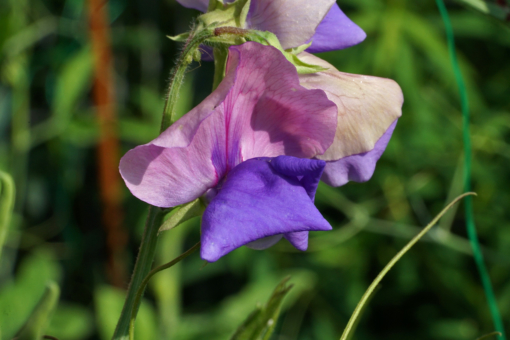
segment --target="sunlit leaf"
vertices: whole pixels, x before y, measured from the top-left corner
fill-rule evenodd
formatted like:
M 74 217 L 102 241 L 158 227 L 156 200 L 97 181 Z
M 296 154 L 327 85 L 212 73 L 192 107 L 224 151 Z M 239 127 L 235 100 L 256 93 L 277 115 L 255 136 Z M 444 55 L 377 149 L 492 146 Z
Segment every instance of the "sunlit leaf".
M 174 208 L 170 215 L 164 222 L 160 227 L 159 232 L 172 229 L 187 221 L 192 218 L 197 217 L 202 215 L 205 209 L 204 205 L 200 199 L 197 199 L 193 201 Z

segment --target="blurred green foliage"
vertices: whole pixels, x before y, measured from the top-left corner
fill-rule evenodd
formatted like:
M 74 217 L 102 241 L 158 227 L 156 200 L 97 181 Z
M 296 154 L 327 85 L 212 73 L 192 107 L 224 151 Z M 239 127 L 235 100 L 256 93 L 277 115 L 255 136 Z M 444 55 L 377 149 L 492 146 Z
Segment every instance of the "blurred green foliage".
M 403 115 L 371 181 L 335 189 L 321 184 L 315 202 L 336 230 L 312 235 L 308 252 L 297 252 L 284 241 L 263 252 L 241 248 L 205 268 L 196 254 L 152 279 L 137 321 L 137 339 L 228 339 L 259 302 L 266 301 L 281 278 L 291 274 L 293 287 L 286 298 L 272 340 L 338 339 L 357 302 L 377 273 L 446 203 L 462 192 L 462 118 L 441 19 L 433 1 L 387 0 L 342 0 L 339 5 L 369 35 L 364 43 L 349 49 L 320 55 L 342 71 L 393 78 L 401 85 L 405 98 Z M 47 282 L 56 281 L 61 288 L 61 298 L 46 333 L 62 340 L 110 339 L 123 301 L 123 292 L 109 285 L 106 267 L 108 249 L 102 224 L 95 151 L 99 136 L 92 96 L 92 61 L 86 3 L 82 0 L 1 0 L 0 5 L 0 170 L 12 175 L 17 192 L 14 209 L 0 263 L 0 339 L 11 340 L 42 298 Z M 510 331 L 510 209 L 510 178 L 507 170 L 510 164 L 510 29 L 506 23 L 450 1 L 449 7 L 472 110 L 473 188 L 479 195 L 474 201 L 476 221 L 505 326 Z M 475 339 L 494 330 L 466 237 L 463 215 L 454 209 L 389 272 L 364 314 L 353 339 Z M 124 151 L 155 138 L 158 132 L 167 77 L 180 46 L 164 37 L 185 32 L 197 12 L 180 7 L 175 1 L 110 0 L 109 5 L 119 132 Z M 157 264 L 166 263 L 199 240 L 199 220 L 193 219 L 159 237 Z M 182 115 L 210 93 L 213 67 L 208 61 L 193 65 L 183 88 L 179 110 Z M 147 207 L 124 190 L 124 225 L 130 236 L 126 261 L 130 272 L 136 254 Z

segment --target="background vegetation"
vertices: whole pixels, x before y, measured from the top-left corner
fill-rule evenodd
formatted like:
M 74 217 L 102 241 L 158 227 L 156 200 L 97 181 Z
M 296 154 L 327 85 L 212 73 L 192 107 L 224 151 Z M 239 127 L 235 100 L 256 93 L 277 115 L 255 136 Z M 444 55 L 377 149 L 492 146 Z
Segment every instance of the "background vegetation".
M 289 273 L 295 286 L 286 300 L 273 340 L 337 339 L 366 287 L 393 255 L 451 199 L 462 192 L 462 121 L 457 90 L 448 55 L 444 27 L 434 1 L 380 0 L 342 0 L 339 5 L 369 35 L 365 42 L 349 49 L 321 55 L 342 71 L 393 78 L 401 85 L 405 98 L 402 118 L 373 178 L 368 183 L 352 183 L 336 189 L 320 185 L 316 204 L 333 226 L 333 232 L 312 234 L 309 252 L 297 252 L 284 241 L 263 252 L 242 248 L 205 267 L 197 254 L 153 278 L 137 322 L 137 339 L 226 339 L 258 303 L 266 300 L 277 283 Z M 101 174 L 105 161 L 96 154 L 105 137 L 99 128 L 96 99 L 93 94 L 93 58 L 86 0 L 0 0 L 0 169 L 14 177 L 16 199 L 11 222 L 0 220 L 0 239 L 8 224 L 9 229 L 0 260 L 0 339 L 12 339 L 41 297 L 48 279 L 58 282 L 61 289 L 60 301 L 47 332 L 61 340 L 109 339 L 119 315 L 147 211 L 146 204 L 132 197 L 117 177 L 105 181 Z M 451 2 L 449 6 L 472 110 L 473 178 L 475 218 L 506 329 L 510 332 L 510 175 L 510 30 L 507 24 Z M 441 340 L 474 339 L 494 329 L 466 236 L 462 206 L 453 211 L 396 265 L 373 298 L 358 327 L 355 339 L 436 339 Z M 175 1 L 110 0 L 108 6 L 114 78 L 116 140 L 120 141 L 120 153 L 109 154 L 114 165 L 126 150 L 157 137 L 168 74 L 180 46 L 165 37 L 186 31 L 197 12 L 180 7 Z M 157 260 L 167 262 L 199 240 L 199 222 L 195 220 L 160 236 Z M 186 112 L 210 93 L 213 65 L 205 61 L 191 68 L 181 98 L 181 112 Z M 106 202 L 104 194 L 121 183 L 122 192 Z M 9 185 L 2 180 L 1 192 L 4 208 Z M 114 215 L 120 226 L 105 217 Z

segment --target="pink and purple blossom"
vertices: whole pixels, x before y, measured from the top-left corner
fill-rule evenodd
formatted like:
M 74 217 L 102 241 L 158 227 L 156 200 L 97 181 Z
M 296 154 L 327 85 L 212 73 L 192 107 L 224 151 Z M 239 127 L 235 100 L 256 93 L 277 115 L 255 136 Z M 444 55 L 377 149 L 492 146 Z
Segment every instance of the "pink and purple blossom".
M 211 262 L 244 244 L 259 249 L 269 247 L 283 236 L 300 251 L 307 248 L 309 231 L 332 229 L 313 204 L 315 192 L 320 178 L 333 185 L 342 185 L 349 180 L 365 181 L 372 175 L 376 162 L 384 150 L 399 116 L 402 98 L 399 86 L 387 79 L 350 75 L 338 71 L 328 64 L 328 70 L 312 75 L 298 75 L 296 69 L 277 49 L 252 42 L 230 47 L 225 77 L 216 90 L 199 105 L 176 122 L 153 141 L 130 150 L 121 160 L 120 171 L 128 187 L 135 196 L 152 205 L 160 207 L 172 207 L 189 202 L 203 195 L 209 203 L 202 219 L 202 258 Z M 303 53 L 300 58 L 307 59 L 316 57 Z

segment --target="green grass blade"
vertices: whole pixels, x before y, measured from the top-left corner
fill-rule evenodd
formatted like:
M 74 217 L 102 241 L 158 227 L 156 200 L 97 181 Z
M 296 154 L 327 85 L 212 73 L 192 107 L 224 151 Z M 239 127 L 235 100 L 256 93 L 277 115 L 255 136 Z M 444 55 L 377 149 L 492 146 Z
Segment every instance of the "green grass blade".
M 463 119 L 463 130 L 464 152 L 465 156 L 464 161 L 464 191 L 471 191 L 471 157 L 470 120 L 469 103 L 467 95 L 467 91 L 459 65 L 455 49 L 454 34 L 446 7 L 443 0 L 436 0 L 438 8 L 444 22 L 448 45 L 451 63 L 453 68 L 460 96 Z M 473 209 L 473 205 L 471 197 L 467 197 L 465 201 L 465 212 L 467 224 L 467 233 L 473 250 L 473 254 L 481 279 L 484 291 L 487 298 L 495 329 L 501 334 L 498 339 L 506 340 L 503 323 L 500 315 L 488 270 L 485 265 L 483 256 L 479 242 L 475 225 Z
M 382 270 L 371 284 L 362 297 L 355 309 L 345 328 L 340 340 L 345 340 L 349 339 L 350 335 L 354 328 L 364 308 L 380 282 L 389 271 L 403 256 L 409 250 L 429 231 L 450 208 L 461 199 L 467 196 L 477 194 L 469 192 L 459 196 L 443 209 L 436 217 L 397 254 L 390 261 Z

